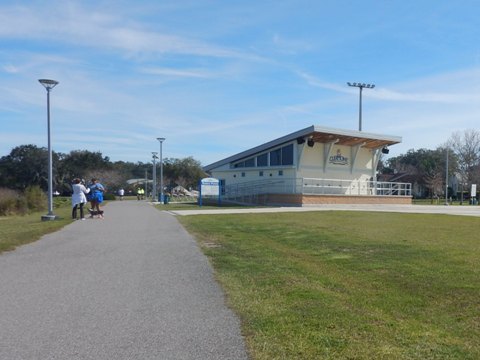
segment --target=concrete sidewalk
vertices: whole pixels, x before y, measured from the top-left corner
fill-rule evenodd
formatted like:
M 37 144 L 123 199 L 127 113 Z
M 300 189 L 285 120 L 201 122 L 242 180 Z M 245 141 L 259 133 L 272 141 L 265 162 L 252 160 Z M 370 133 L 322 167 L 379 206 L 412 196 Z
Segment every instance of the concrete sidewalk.
M 39 241 L 0 255 L 0 301 L 2 308 L 0 315 L 0 359 L 93 359 L 97 360 L 148 359 L 233 359 L 248 359 L 238 319 L 226 306 L 223 292 L 214 279 L 210 265 L 196 243 L 171 214 L 157 210 L 146 202 L 128 201 L 116 201 L 105 206 L 105 220 L 90 219 L 76 222 L 55 233 L 45 236 Z
M 202 210 L 204 209 L 192 210 L 172 210 L 170 213 L 181 216 L 206 214 L 231 214 L 254 213 L 294 212 L 325 211 L 362 211 L 385 212 L 412 213 L 437 214 L 469 216 L 480 216 L 480 206 L 456 206 L 434 205 L 395 205 L 373 204 L 326 204 L 322 205 L 299 207 L 245 208 L 225 208 Z

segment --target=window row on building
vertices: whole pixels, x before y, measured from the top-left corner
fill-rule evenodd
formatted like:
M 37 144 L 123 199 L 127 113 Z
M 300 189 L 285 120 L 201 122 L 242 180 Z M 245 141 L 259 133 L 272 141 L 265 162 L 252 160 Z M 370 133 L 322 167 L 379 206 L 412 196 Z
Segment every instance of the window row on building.
M 235 168 L 261 167 L 278 166 L 286 166 L 294 164 L 294 148 L 292 143 L 288 145 L 265 152 L 250 158 L 245 159 L 234 163 L 231 167 Z
M 277 176 L 283 176 L 284 174 L 283 170 L 278 170 Z M 258 174 L 259 177 L 263 177 L 264 175 L 264 171 L 259 171 Z M 242 177 L 246 177 L 246 172 L 241 172 L 240 175 Z M 237 174 L 233 174 L 233 177 L 236 178 L 237 176 Z M 273 173 L 269 173 L 270 178 L 272 175 L 273 177 Z

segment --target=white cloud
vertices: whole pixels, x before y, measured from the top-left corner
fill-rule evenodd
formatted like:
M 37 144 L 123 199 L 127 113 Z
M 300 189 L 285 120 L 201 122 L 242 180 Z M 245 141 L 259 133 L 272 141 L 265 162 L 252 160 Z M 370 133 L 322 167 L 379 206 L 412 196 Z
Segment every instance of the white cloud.
M 112 49 L 119 50 L 128 54 L 168 54 L 166 53 L 223 58 L 239 58 L 245 60 L 258 61 L 263 59 L 254 54 L 208 43 L 194 38 L 165 33 L 161 33 L 130 21 L 126 22 L 121 15 L 111 14 L 107 16 L 97 11 L 82 6 L 74 2 L 62 3 L 55 7 L 29 6 L 6 6 L 0 7 L 0 36 L 4 38 L 43 39 L 53 42 L 61 42 L 72 45 L 79 44 L 104 49 Z M 47 19 L 56 19 L 51 22 Z
M 14 74 L 19 72 L 21 70 L 18 67 L 11 64 L 7 64 L 2 66 L 3 70 L 7 73 Z
M 169 76 L 170 77 L 205 78 L 210 78 L 215 76 L 215 75 L 207 71 L 199 69 L 190 69 L 182 70 L 167 68 L 160 68 L 144 68 L 139 71 L 146 74 Z

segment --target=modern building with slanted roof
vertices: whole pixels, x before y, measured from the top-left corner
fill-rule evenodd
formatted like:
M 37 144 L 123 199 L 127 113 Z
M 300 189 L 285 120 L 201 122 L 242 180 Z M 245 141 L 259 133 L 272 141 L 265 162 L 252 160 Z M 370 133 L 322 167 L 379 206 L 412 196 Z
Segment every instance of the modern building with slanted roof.
M 221 182 L 223 200 L 256 204 L 301 206 L 330 203 L 370 203 L 411 204 L 411 187 L 410 183 L 382 182 L 377 181 L 376 169 L 382 153 L 388 153 L 388 147 L 401 142 L 401 137 L 330 128 L 319 126 L 311 126 L 205 166 L 204 170 Z

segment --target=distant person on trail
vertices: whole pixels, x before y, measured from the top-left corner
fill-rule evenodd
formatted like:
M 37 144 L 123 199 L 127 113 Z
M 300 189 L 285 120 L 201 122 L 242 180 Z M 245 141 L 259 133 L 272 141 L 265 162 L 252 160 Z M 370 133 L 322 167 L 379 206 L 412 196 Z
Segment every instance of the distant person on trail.
M 143 200 L 144 198 L 144 192 L 143 188 L 139 187 L 137 190 L 137 200 Z
M 125 189 L 121 188 L 118 190 L 118 194 L 120 198 L 120 200 L 123 200 L 124 194 L 124 190 Z
M 90 189 L 85 187 L 81 182 L 82 181 L 78 178 L 73 179 L 72 191 L 73 189 L 72 198 L 72 219 L 77 220 L 77 209 L 79 206 L 80 212 L 80 219 L 85 220 L 83 207 L 86 202 L 87 204 L 87 199 L 85 195 L 89 193 Z
M 92 178 L 90 183 L 88 187 L 89 187 L 91 193 L 90 196 L 91 209 L 90 210 L 90 219 L 97 215 L 103 220 L 103 212 L 100 208 L 100 205 L 103 201 L 103 194 L 105 191 L 104 185 L 100 184 L 96 178 Z

